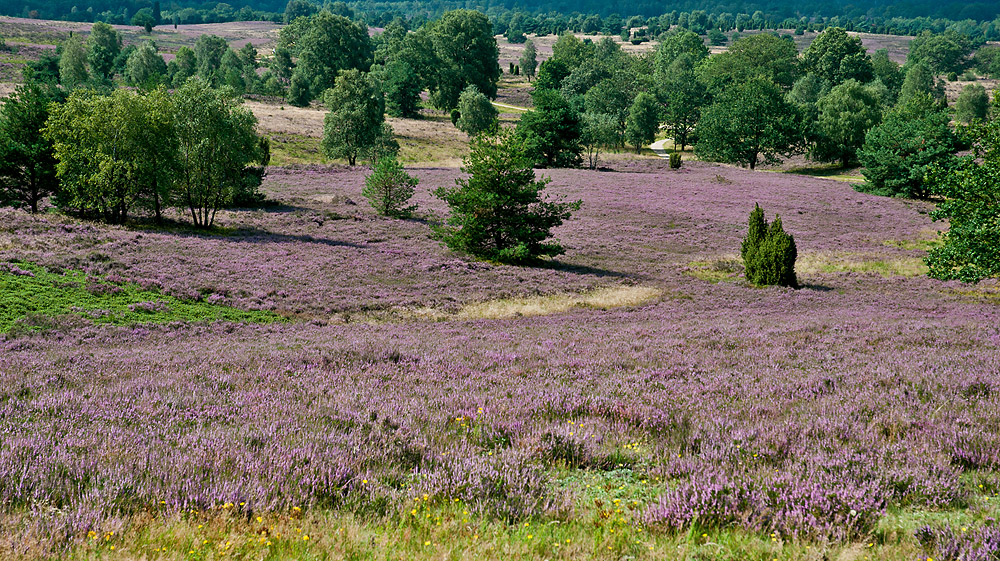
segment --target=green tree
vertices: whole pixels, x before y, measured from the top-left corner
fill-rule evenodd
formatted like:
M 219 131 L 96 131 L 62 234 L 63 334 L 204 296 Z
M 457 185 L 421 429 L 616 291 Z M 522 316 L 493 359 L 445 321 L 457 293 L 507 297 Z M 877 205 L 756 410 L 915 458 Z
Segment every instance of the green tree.
M 560 90 L 563 82 L 571 73 L 570 68 L 563 62 L 551 58 L 541 63 L 538 74 L 538 78 L 535 84 L 535 90 L 547 89 L 554 90 Z
M 784 98 L 779 88 L 767 79 L 758 77 L 731 87 L 725 91 L 705 110 L 696 130 L 698 140 L 695 149 L 697 154 L 705 159 L 745 165 L 754 170 L 758 163 L 773 164 L 780 162 L 779 155 L 788 155 L 796 151 L 800 137 L 796 122 L 797 118 L 795 110 Z
M 955 103 L 955 116 L 956 120 L 967 124 L 975 120 L 986 120 L 989 109 L 989 97 L 984 87 L 979 84 L 968 84 L 963 89 Z
M 655 67 L 658 77 L 664 75 L 679 57 L 686 56 L 689 60 L 691 65 L 696 65 L 709 56 L 709 52 L 700 36 L 686 29 L 677 29 L 663 36 L 656 50 L 655 59 Z
M 1000 78 L 1000 45 L 986 45 L 977 50 L 973 58 L 973 64 L 980 74 L 995 79 Z
M 1000 191 L 997 187 L 1000 183 L 1000 120 L 974 122 L 969 130 L 973 146 L 972 153 L 960 159 L 957 164 L 932 166 L 928 174 L 929 189 L 943 199 L 932 215 L 933 220 L 948 220 L 949 230 L 942 235 L 943 245 L 931 250 L 926 258 L 930 276 L 944 280 L 958 279 L 969 283 L 1000 275 Z
M 842 167 L 846 167 L 855 159 L 857 152 L 864 143 L 867 132 L 879 123 L 882 115 L 880 98 L 873 90 L 852 79 L 834 87 L 817 102 L 818 116 L 817 122 L 819 135 L 818 141 L 812 151 L 812 157 L 819 161 L 839 161 Z
M 197 74 L 213 86 L 218 86 L 222 81 L 223 77 L 220 71 L 223 57 L 230 49 L 226 40 L 219 36 L 204 34 L 197 39 L 194 50 Z
M 46 197 L 55 194 L 58 190 L 59 185 L 56 175 L 52 142 L 43 135 L 42 131 L 49 116 L 49 106 L 55 99 L 41 84 L 29 81 L 18 86 L 12 94 L 0 104 L 0 204 L 26 208 L 33 213 L 38 211 L 40 202 Z
M 749 218 L 748 233 L 741 246 L 741 254 L 745 269 L 745 274 L 748 281 L 757 286 L 775 285 L 795 288 L 798 285 L 794 268 L 797 255 L 797 251 L 793 236 L 785 233 L 779 216 L 769 226 L 760 205 L 755 205 L 755 209 L 751 213 Z
M 174 118 L 178 142 L 178 167 L 176 204 L 189 210 L 195 226 L 205 228 L 212 227 L 218 209 L 231 203 L 237 193 L 247 189 L 247 182 L 260 182 L 261 172 L 252 164 L 265 164 L 270 155 L 264 150 L 267 146 L 256 133 L 257 121 L 252 112 L 244 106 L 241 98 L 228 88 L 214 89 L 203 79 L 195 77 L 187 81 L 174 95 Z
M 300 72 L 296 72 L 292 74 L 287 100 L 291 105 L 299 107 L 308 107 L 312 98 L 309 80 Z
M 130 21 L 131 25 L 140 27 L 144 29 L 146 33 L 151 33 L 153 27 L 157 25 L 157 22 L 153 15 L 151 8 L 142 8 L 134 14 Z
M 88 73 L 86 68 L 87 54 L 83 44 L 78 37 L 71 37 L 63 44 L 62 53 L 59 59 L 59 80 L 62 85 L 68 89 L 77 87 L 86 83 L 88 79 Z
M 88 60 L 92 73 L 101 78 L 108 79 L 112 77 L 115 61 L 122 49 L 122 42 L 120 34 L 108 24 L 103 22 L 98 22 L 93 25 L 88 41 Z
M 910 43 L 910 49 L 907 56 L 908 65 L 919 62 L 926 64 L 933 72 L 944 74 L 953 72 L 958 73 L 962 72 L 969 64 L 969 56 L 973 51 L 972 43 L 968 36 L 952 30 L 947 30 L 943 33 L 933 33 L 925 31 L 913 39 Z
M 627 123 L 629 115 L 630 105 L 636 94 L 636 80 L 629 80 L 622 72 L 615 75 L 601 81 L 587 91 L 584 97 L 584 107 L 585 111 L 610 115 L 615 119 L 618 133 L 618 145 L 624 146 Z
M 550 90 L 536 90 L 533 96 L 534 109 L 522 115 L 517 127 L 517 131 L 531 149 L 529 153 L 535 155 L 537 162 L 548 167 L 572 167 L 580 164 L 581 158 L 580 138 L 582 130 L 579 113 L 557 92 Z
M 175 159 L 176 136 L 174 132 L 174 117 L 165 89 L 143 95 L 129 90 L 116 90 L 105 96 L 77 91 L 51 114 L 44 133 L 53 142 L 57 173 L 61 181 L 60 206 L 89 214 L 95 214 L 109 223 L 124 223 L 136 207 L 149 208 L 159 215 L 161 204 L 169 190 L 171 173 Z
M 904 104 L 914 97 L 921 97 L 925 95 L 930 95 L 938 100 L 944 100 L 944 89 L 942 84 L 936 80 L 932 71 L 929 66 L 922 62 L 918 62 L 907 69 L 899 97 L 898 104 Z
M 284 23 L 288 24 L 300 17 L 307 18 L 315 14 L 318 10 L 317 6 L 307 0 L 288 0 L 284 14 Z
M 197 71 L 197 59 L 194 51 L 186 46 L 182 46 L 178 50 L 177 54 L 173 62 L 176 62 L 176 70 L 172 78 L 172 83 L 174 87 L 181 87 L 190 77 L 195 75 Z
M 534 43 L 531 39 L 527 39 L 519 59 L 519 66 L 527 77 L 528 75 L 529 81 L 535 76 L 535 72 L 538 65 L 536 48 Z
M 544 200 L 541 193 L 548 181 L 535 179 L 533 150 L 521 136 L 508 129 L 501 129 L 494 135 L 480 135 L 473 140 L 462 170 L 469 177 L 457 179 L 455 187 L 440 187 L 434 194 L 448 204 L 450 212 L 446 225 L 439 230 L 444 242 L 452 249 L 469 253 L 478 257 L 504 263 L 529 263 L 543 256 L 553 257 L 564 253 L 564 248 L 555 241 L 550 241 L 552 230 L 571 217 L 571 212 L 580 209 L 581 202 L 555 202 Z
M 888 100 L 890 104 L 894 104 L 898 98 L 902 85 L 904 77 L 899 64 L 893 61 L 889 58 L 887 49 L 879 49 L 872 55 L 872 64 L 875 77 L 883 83 L 887 89 L 890 95 Z
M 147 87 L 157 85 L 162 81 L 167 71 L 167 67 L 162 56 L 158 54 L 156 46 L 152 41 L 148 41 L 134 51 L 130 56 L 126 65 L 125 77 L 130 85 Z
M 785 89 L 790 89 L 800 74 L 798 52 L 793 42 L 767 33 L 744 37 L 734 42 L 726 52 L 710 57 L 698 66 L 699 78 L 711 92 L 716 93 L 723 91 L 730 85 L 743 83 L 756 76 L 764 77 Z
M 409 175 L 395 157 L 389 156 L 384 156 L 378 159 L 371 174 L 366 177 L 365 184 L 362 195 L 366 197 L 379 214 L 392 217 L 403 218 L 410 216 L 417 207 L 416 205 L 405 206 L 413 196 L 418 180 Z
M 616 146 L 619 140 L 617 121 L 609 115 L 588 112 L 581 115 L 582 125 L 580 143 L 587 157 L 587 163 L 590 169 L 596 169 L 601 149 Z
M 641 152 L 641 148 L 653 142 L 659 129 L 660 121 L 659 107 L 655 98 L 652 94 L 645 92 L 640 92 L 636 97 L 629 110 L 625 135 L 627 141 L 635 146 L 637 154 Z
M 419 105 L 422 88 L 420 79 L 410 64 L 400 59 L 391 59 L 381 72 L 382 84 L 385 94 L 386 111 L 390 116 L 413 118 L 419 116 Z
M 324 10 L 309 20 L 304 32 L 294 46 L 298 55 L 297 72 L 309 82 L 310 99 L 318 97 L 326 90 L 334 86 L 340 72 L 347 70 L 358 70 L 367 71 L 370 67 L 372 59 L 372 45 L 366 26 L 354 23 L 342 16 L 333 14 Z
M 950 160 L 956 149 L 956 139 L 949 125 L 950 117 L 928 94 L 919 94 L 909 98 L 898 107 L 888 112 L 882 123 L 869 131 L 858 155 L 867 184 L 860 189 L 871 193 L 886 196 L 921 198 L 930 195 L 925 180 L 925 176 L 929 166 Z
M 356 70 L 349 70 L 342 73 L 336 80 L 334 87 L 326 92 L 324 101 L 329 110 L 324 120 L 323 152 L 328 158 L 346 158 L 351 166 L 355 165 L 358 157 L 366 155 L 375 147 L 383 133 L 384 113 L 384 99 L 382 93 L 369 75 Z
M 816 37 L 803 54 L 803 65 L 807 72 L 811 72 L 827 80 L 834 86 L 849 80 L 855 80 L 861 83 L 870 82 L 874 77 L 874 70 L 871 58 L 867 54 L 859 38 L 848 34 L 843 28 L 833 27 L 825 30 Z
M 700 117 L 702 107 L 707 103 L 707 93 L 697 79 L 691 59 L 685 55 L 677 58 L 658 83 L 657 95 L 662 106 L 663 120 L 675 144 L 682 152 L 690 142 L 692 134 Z
M 594 45 L 590 43 L 585 43 L 568 31 L 560 34 L 553 46 L 553 55 L 549 60 L 559 61 L 567 67 L 567 74 L 585 61 L 593 56 L 596 49 Z
M 484 13 L 471 10 L 454 10 L 446 13 L 430 27 L 429 34 L 438 62 L 431 87 L 432 100 L 436 108 L 447 111 L 456 107 L 461 93 L 469 84 L 473 85 L 489 99 L 495 99 L 497 92 L 497 86 L 501 73 L 498 61 L 499 52 L 490 21 Z
M 460 116 L 456 124 L 457 128 L 471 137 L 495 129 L 498 123 L 498 112 L 487 98 L 473 85 L 469 85 L 462 93 L 459 100 L 458 108 Z

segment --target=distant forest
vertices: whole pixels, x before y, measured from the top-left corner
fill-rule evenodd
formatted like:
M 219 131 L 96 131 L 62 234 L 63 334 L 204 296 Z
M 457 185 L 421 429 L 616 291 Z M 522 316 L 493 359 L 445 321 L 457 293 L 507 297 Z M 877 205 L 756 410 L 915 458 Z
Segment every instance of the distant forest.
M 434 18 L 451 9 L 462 8 L 479 10 L 500 21 L 501 32 L 513 12 L 565 21 L 573 16 L 590 15 L 605 18 L 609 15 L 654 17 L 669 13 L 704 12 L 710 15 L 735 18 L 741 14 L 768 21 L 770 29 L 792 21 L 828 23 L 830 18 L 836 18 L 835 24 L 871 32 L 902 33 L 914 28 L 918 30 L 946 27 L 949 22 L 989 22 L 1000 17 L 1000 1 L 965 2 L 960 0 L 912 0 L 900 2 L 881 0 L 866 1 L 842 0 L 678 0 L 672 2 L 645 0 L 472 0 L 464 1 L 442 0 L 362 0 L 345 4 L 350 11 L 371 25 L 383 24 L 395 17 L 423 19 Z M 230 3 L 186 1 L 166 1 L 144 0 L 0 0 L 0 15 L 75 21 L 102 21 L 119 24 L 131 24 L 150 16 L 160 25 L 262 20 L 279 22 L 285 20 L 288 0 L 253 0 Z M 292 0 L 299 3 L 308 0 Z

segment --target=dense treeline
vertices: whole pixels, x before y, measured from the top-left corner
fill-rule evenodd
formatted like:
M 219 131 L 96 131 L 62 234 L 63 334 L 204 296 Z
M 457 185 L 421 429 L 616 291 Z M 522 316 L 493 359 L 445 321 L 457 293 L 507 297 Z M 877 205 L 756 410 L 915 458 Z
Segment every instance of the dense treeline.
M 865 6 L 849 2 L 717 2 L 713 0 L 685 0 L 667 5 L 651 2 L 538 2 L 525 4 L 499 0 L 468 6 L 463 2 L 436 1 L 420 2 L 338 1 L 286 0 L 256 0 L 238 8 L 226 3 L 169 2 L 162 5 L 159 0 L 95 0 L 84 6 L 67 0 L 15 2 L 0 0 L 0 13 L 23 17 L 130 24 L 148 28 L 160 25 L 262 20 L 288 23 L 300 16 L 309 16 L 323 10 L 375 27 L 383 27 L 397 18 L 408 19 L 413 30 L 453 9 L 472 8 L 487 14 L 496 31 L 516 41 L 526 34 L 558 34 L 565 31 L 619 35 L 639 31 L 637 39 L 652 37 L 676 24 L 704 35 L 716 32 L 777 29 L 821 30 L 828 27 L 843 27 L 847 30 L 900 35 L 915 35 L 925 31 L 939 33 L 950 28 L 978 40 L 1000 40 L 1000 7 L 994 2 L 969 3 L 953 1 L 938 2 L 922 1 L 890 6 L 877 5 Z
M 0 204 L 21 207 L 37 212 L 45 199 L 66 211 L 115 223 L 124 223 L 139 210 L 160 221 L 166 208 L 183 208 L 197 227 L 210 227 L 219 208 L 260 203 L 259 187 L 269 158 L 269 142 L 256 133 L 256 118 L 243 106 L 238 90 L 226 84 L 245 86 L 240 58 L 221 39 L 203 36 L 186 63 L 167 65 L 150 44 L 129 51 L 122 49 L 121 37 L 110 25 L 98 23 L 85 44 L 72 37 L 54 55 L 27 65 L 23 83 L 0 106 Z M 226 59 L 236 59 L 232 66 L 242 72 L 226 73 Z M 116 89 L 120 83 L 138 86 L 132 89 Z

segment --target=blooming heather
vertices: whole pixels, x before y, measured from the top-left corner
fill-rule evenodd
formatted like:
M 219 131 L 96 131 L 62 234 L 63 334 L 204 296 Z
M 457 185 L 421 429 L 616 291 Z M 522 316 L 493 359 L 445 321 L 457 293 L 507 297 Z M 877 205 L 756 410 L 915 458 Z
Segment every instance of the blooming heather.
M 802 289 L 754 288 L 736 278 L 714 284 L 687 274 L 689 263 L 737 252 L 753 200 L 780 214 L 803 252 L 860 252 L 888 260 L 923 255 L 887 241 L 921 239 L 930 225 L 923 203 L 871 197 L 837 182 L 692 164 L 676 172 L 652 167 L 614 173 L 552 170 L 552 192 L 585 199 L 580 216 L 556 232 L 569 251 L 554 266 L 526 269 L 463 261 L 429 238 L 423 221 L 381 220 L 359 204 L 362 173 L 314 168 L 272 171 L 265 188 L 285 205 L 272 210 L 227 213 L 218 220 L 229 229 L 217 234 L 140 231 L 2 211 L 0 257 L 147 284 L 169 294 L 217 300 L 246 309 L 267 308 L 303 320 L 272 324 L 82 325 L 0 339 L 0 509 L 66 514 L 44 532 L 73 537 L 135 512 L 208 508 L 229 502 L 257 511 L 315 507 L 408 512 L 407 502 L 461 499 L 484 516 L 507 520 L 546 514 L 572 515 L 573 491 L 553 483 L 560 469 L 621 469 L 661 486 L 661 496 L 644 507 L 643 522 L 652 528 L 733 527 L 813 539 L 849 540 L 868 532 L 889 507 L 944 508 L 966 505 L 978 493 L 962 475 L 1000 467 L 1000 321 L 989 283 L 971 288 L 921 277 L 889 277 L 855 271 L 801 274 Z M 636 309 L 578 309 L 566 313 L 504 320 L 342 322 L 343 312 L 400 306 L 448 307 L 474 301 L 580 289 L 615 283 L 648 284 L 664 291 L 660 299 Z M 455 170 L 417 170 L 419 207 L 444 212 L 427 190 L 454 180 Z

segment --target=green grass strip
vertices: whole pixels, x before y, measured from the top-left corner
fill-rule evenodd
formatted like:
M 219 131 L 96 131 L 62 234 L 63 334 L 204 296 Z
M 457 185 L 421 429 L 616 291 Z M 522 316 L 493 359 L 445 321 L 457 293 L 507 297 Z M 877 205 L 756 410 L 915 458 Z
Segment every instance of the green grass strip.
M 187 322 L 220 321 L 253 323 L 269 323 L 284 321 L 283 317 L 268 311 L 250 311 L 203 301 L 187 301 L 142 288 L 133 283 L 117 283 L 78 271 L 68 271 L 57 274 L 31 263 L 0 263 L 0 333 L 6 333 L 16 326 L 37 330 L 45 329 L 46 322 L 39 319 L 70 315 L 78 316 L 96 324 L 133 325 L 163 323 L 181 321 Z

